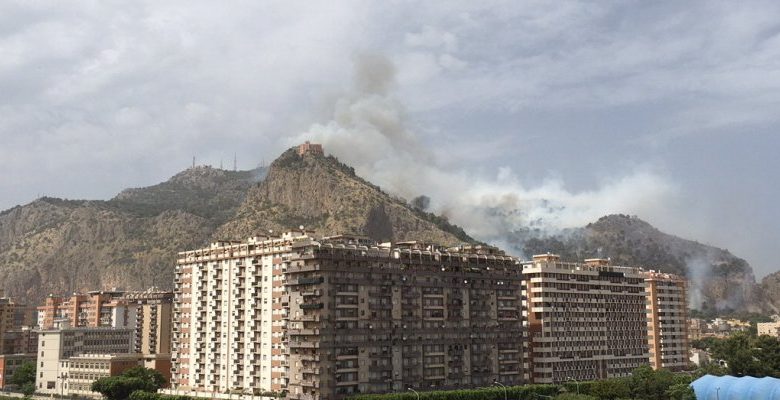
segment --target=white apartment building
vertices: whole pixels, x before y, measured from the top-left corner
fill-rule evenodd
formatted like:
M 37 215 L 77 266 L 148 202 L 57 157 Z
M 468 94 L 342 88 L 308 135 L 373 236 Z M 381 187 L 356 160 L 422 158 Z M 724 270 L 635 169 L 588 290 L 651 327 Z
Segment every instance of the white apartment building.
M 648 294 L 647 301 L 648 325 L 648 340 L 651 366 L 655 369 L 663 368 L 675 371 L 686 369 L 689 365 L 689 346 L 687 313 L 688 308 L 687 297 L 687 281 L 682 277 L 670 274 L 651 271 L 645 273 Z
M 120 329 L 110 328 L 62 328 L 63 329 L 40 330 L 38 337 L 37 370 L 36 383 L 37 392 L 49 394 L 64 394 L 68 377 L 68 362 L 70 358 L 86 354 L 127 354 L 133 352 L 133 342 L 134 330 L 125 328 Z
M 171 392 L 195 393 L 207 396 L 232 390 L 252 388 L 263 391 L 281 391 L 286 387 L 284 329 L 285 312 L 283 305 L 286 301 L 282 263 L 294 254 L 294 248 L 311 243 L 310 231 L 287 232 L 280 237 L 252 238 L 245 242 L 217 242 L 207 248 L 179 253 L 175 273 Z
M 557 254 L 533 255 L 533 260 L 523 263 L 523 274 L 527 284 L 528 328 L 531 338 L 529 356 L 531 363 L 532 383 L 557 383 L 572 380 L 582 381 L 627 376 L 636 368 L 649 362 L 647 333 L 646 292 L 644 277 L 641 270 L 609 265 L 608 260 L 598 259 L 587 260 L 583 263 L 562 262 Z

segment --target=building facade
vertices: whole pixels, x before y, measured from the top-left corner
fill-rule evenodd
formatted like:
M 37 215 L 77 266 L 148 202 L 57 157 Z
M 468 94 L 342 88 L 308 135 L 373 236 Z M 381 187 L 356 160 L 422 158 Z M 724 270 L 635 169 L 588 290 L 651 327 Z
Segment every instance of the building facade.
M 23 304 L 18 303 L 9 298 L 0 297 L 0 354 L 13 354 L 18 352 L 15 346 L 15 341 L 18 335 L 13 333 L 33 324 L 33 319 L 34 309 Z
M 379 245 L 365 238 L 344 236 L 315 239 L 311 232 L 288 232 L 277 238 L 252 238 L 245 242 L 220 242 L 203 249 L 180 253 L 176 269 L 174 317 L 173 392 L 222 393 L 234 390 L 250 393 L 287 391 L 287 397 L 299 399 L 336 399 L 353 393 L 402 391 L 409 387 L 422 389 L 489 385 L 495 380 L 504 384 L 522 384 L 525 380 L 522 271 L 518 261 L 490 247 L 446 248 L 415 242 Z
M 535 383 L 557 383 L 572 380 L 582 381 L 627 376 L 636 368 L 649 362 L 647 312 L 645 278 L 641 270 L 609 265 L 608 260 L 600 259 L 587 260 L 583 263 L 562 262 L 557 254 L 533 255 L 533 260 L 523 263 L 523 273 L 527 283 L 528 326 L 530 337 L 529 357 L 532 368 L 531 381 Z
M 0 389 L 7 389 L 9 382 L 17 368 L 18 368 L 25 363 L 29 362 L 36 363 L 36 353 L 30 354 L 10 354 L 0 355 Z
M 663 368 L 675 371 L 687 369 L 689 365 L 689 353 L 687 283 L 685 279 L 676 275 L 651 271 L 644 274 L 648 293 L 647 298 L 648 340 L 651 366 L 655 369 Z
M 135 330 L 127 328 L 60 328 L 62 329 L 39 330 L 38 341 L 36 388 L 38 392 L 50 394 L 63 394 L 66 388 L 64 384 L 68 378 L 67 363 L 70 358 L 86 354 L 132 354 L 134 349 L 133 342 Z
M 5 331 L 2 336 L 2 346 L 4 354 L 20 354 L 37 353 L 37 331 L 29 327 L 22 327 L 24 328 Z
M 61 393 L 65 396 L 76 396 L 83 397 L 102 398 L 102 394 L 91 391 L 91 386 L 93 382 L 101 378 L 120 375 L 127 370 L 142 365 L 142 358 L 140 354 L 84 354 L 72 357 L 62 361 L 62 389 Z
M 780 321 L 773 322 L 757 323 L 757 335 L 767 335 L 780 338 Z

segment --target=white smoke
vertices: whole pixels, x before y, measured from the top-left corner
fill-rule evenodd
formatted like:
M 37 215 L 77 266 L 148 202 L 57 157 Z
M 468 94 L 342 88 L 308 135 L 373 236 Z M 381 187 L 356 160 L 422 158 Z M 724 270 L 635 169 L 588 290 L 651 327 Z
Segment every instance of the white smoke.
M 560 180 L 550 179 L 535 187 L 525 186 L 509 166 L 500 168 L 488 176 L 466 169 L 452 170 L 437 162 L 437 154 L 421 144 L 416 134 L 409 129 L 403 106 L 390 95 L 396 73 L 392 64 L 380 56 L 361 56 L 356 59 L 355 89 L 335 102 L 332 120 L 312 125 L 309 130 L 290 140 L 290 146 L 308 140 L 323 144 L 326 151 L 355 168 L 357 173 L 391 193 L 409 199 L 425 194 L 431 198 L 430 210 L 446 216 L 478 239 L 503 245 L 507 233 L 530 228 L 550 235 L 566 228 L 579 227 L 609 213 L 652 214 L 673 192 L 673 186 L 663 178 L 649 171 L 635 170 L 604 180 L 600 186 L 589 190 L 574 192 L 568 191 Z

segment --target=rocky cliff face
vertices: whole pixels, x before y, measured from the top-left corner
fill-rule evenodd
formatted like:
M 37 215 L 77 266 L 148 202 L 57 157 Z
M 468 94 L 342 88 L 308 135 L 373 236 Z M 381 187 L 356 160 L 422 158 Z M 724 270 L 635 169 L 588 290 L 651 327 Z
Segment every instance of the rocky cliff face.
M 421 240 L 450 245 L 475 241 L 459 228 L 436 216 L 413 209 L 402 200 L 393 198 L 368 182 L 356 176 L 353 169 L 341 163 L 333 157 L 311 154 L 300 156 L 290 149 L 272 163 L 267 178 L 257 187 L 250 189 L 246 200 L 238 211 L 236 217 L 217 231 L 220 238 L 243 238 L 253 234 L 303 225 L 325 235 L 348 233 L 364 235 L 380 241 Z
M 772 274 L 768 275 L 762 279 L 761 286 L 763 292 L 766 298 L 766 304 L 770 305 L 775 313 L 780 312 L 780 271 L 779 271 Z
M 125 190 L 110 201 L 71 201 L 49 198 L 42 198 L 24 206 L 15 207 L 0 214 L 0 286 L 10 295 L 38 301 L 47 294 L 116 287 L 139 289 L 151 286 L 170 287 L 173 276 L 173 261 L 177 252 L 207 242 L 216 228 L 233 215 L 244 199 L 246 192 L 262 174 L 262 170 L 237 172 L 223 171 L 205 167 L 196 167 L 182 172 L 166 182 L 147 188 Z

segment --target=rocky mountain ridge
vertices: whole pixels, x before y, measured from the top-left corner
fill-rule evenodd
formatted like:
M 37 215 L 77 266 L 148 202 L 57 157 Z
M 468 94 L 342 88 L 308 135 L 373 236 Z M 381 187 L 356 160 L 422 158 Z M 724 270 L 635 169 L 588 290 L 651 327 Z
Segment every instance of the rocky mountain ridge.
M 68 200 L 44 198 L 0 212 L 0 286 L 7 294 L 37 302 L 47 294 L 116 287 L 128 289 L 142 289 L 153 285 L 169 289 L 171 285 L 176 252 L 205 245 L 214 239 L 241 239 L 273 230 L 277 232 L 303 225 L 325 235 L 344 233 L 362 234 L 381 241 L 420 240 L 448 245 L 475 242 L 468 234 L 442 217 L 426 212 L 384 192 L 378 187 L 356 175 L 353 169 L 333 157 L 316 154 L 300 155 L 292 149 L 285 152 L 267 168 L 245 171 L 227 171 L 206 167 L 190 168 L 157 185 L 125 190 L 108 201 Z M 573 229 L 554 236 L 544 236 L 530 231 L 513 233 L 507 240 L 528 255 L 553 251 L 569 261 L 593 257 L 611 257 L 615 264 L 646 267 L 687 275 L 693 281 L 692 300 L 697 307 L 771 312 L 780 302 L 776 295 L 780 280 L 766 278 L 763 286 L 757 285 L 749 264 L 726 251 L 663 233 L 636 217 L 612 215 L 581 228 Z

